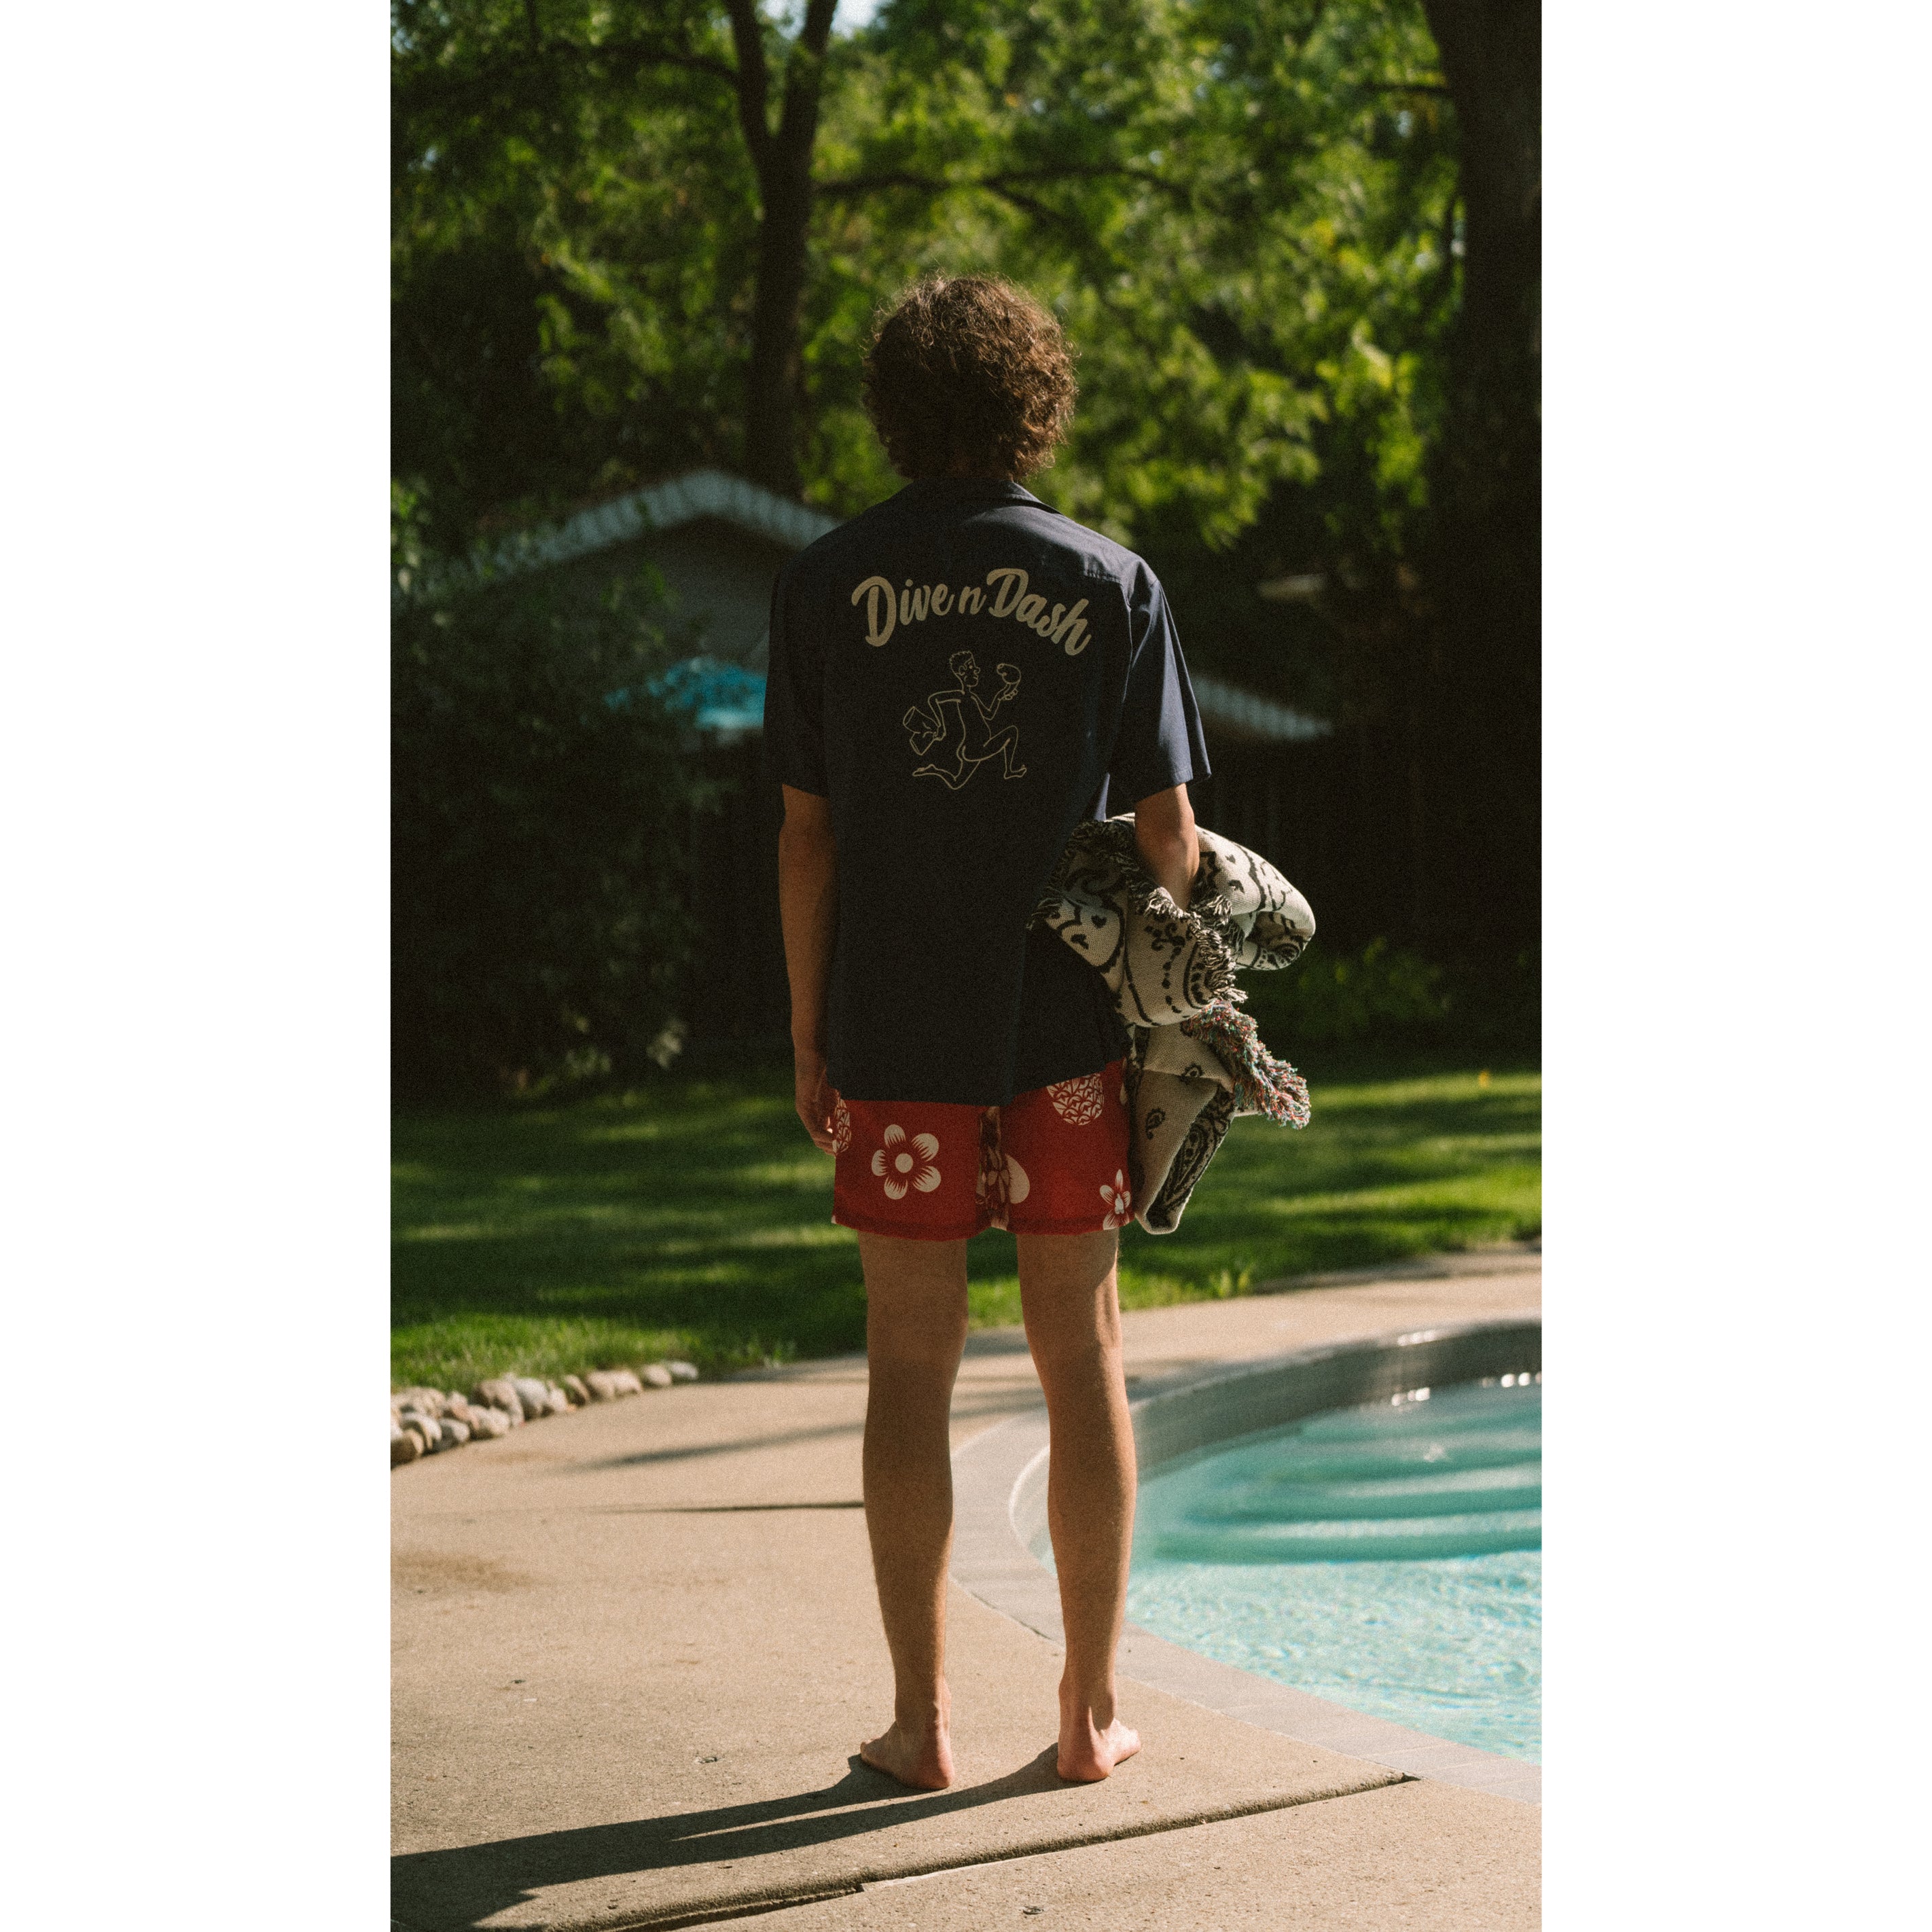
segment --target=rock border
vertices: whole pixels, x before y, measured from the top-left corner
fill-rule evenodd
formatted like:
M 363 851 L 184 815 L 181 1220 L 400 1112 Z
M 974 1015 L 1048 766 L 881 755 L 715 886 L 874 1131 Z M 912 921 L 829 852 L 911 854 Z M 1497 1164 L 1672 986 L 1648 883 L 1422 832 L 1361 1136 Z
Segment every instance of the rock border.
M 570 1374 L 554 1382 L 526 1376 L 506 1376 L 484 1379 L 467 1396 L 420 1385 L 392 1392 L 391 1468 L 478 1440 L 498 1438 L 529 1422 L 698 1379 L 698 1370 L 688 1362 L 673 1360 L 649 1364 L 639 1369 L 595 1370 L 583 1378 Z

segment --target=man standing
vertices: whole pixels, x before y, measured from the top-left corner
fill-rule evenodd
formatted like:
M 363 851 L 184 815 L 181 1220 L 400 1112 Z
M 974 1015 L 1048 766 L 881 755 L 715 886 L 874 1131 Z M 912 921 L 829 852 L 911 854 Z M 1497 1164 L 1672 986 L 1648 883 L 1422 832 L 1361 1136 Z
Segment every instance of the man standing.
M 1052 1439 L 1048 1509 L 1066 1630 L 1057 1763 L 1063 1778 L 1096 1780 L 1139 1747 L 1115 1708 L 1114 1660 L 1123 1622 L 1136 1486 L 1116 1297 L 1118 1231 L 1132 1215 L 1122 1030 L 1097 974 L 1028 919 L 1076 824 L 1130 804 L 1148 870 L 1185 907 L 1200 856 L 1186 786 L 1209 775 L 1192 692 L 1160 585 L 1138 556 L 1040 504 L 1018 482 L 1049 462 L 1071 419 L 1076 382 L 1058 323 L 1028 296 L 995 279 L 973 277 L 920 283 L 882 320 L 865 364 L 867 410 L 907 488 L 807 548 L 781 574 L 772 598 L 765 737 L 784 799 L 779 872 L 800 1114 L 816 1144 L 836 1156 L 834 1220 L 856 1231 L 868 1304 L 864 1496 L 878 1596 L 896 1678 L 893 1724 L 861 1748 L 866 1760 L 910 1785 L 941 1789 L 953 1776 L 944 1658 L 944 1595 L 952 1527 L 949 1406 L 967 1330 L 967 1239 L 989 1226 L 1014 1233 L 1027 1335 L 1048 1404 Z

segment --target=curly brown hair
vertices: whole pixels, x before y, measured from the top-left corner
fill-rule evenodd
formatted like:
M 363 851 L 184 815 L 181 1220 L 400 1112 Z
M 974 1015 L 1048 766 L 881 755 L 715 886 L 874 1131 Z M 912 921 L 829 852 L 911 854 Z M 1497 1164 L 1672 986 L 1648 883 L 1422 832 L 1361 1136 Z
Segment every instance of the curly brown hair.
M 879 321 L 866 358 L 863 374 L 865 406 L 897 471 L 911 479 L 950 475 L 1020 480 L 1049 464 L 1071 421 L 1076 390 L 1071 352 L 1054 318 L 1030 296 L 998 278 L 976 275 L 952 279 L 932 275 L 914 285 Z

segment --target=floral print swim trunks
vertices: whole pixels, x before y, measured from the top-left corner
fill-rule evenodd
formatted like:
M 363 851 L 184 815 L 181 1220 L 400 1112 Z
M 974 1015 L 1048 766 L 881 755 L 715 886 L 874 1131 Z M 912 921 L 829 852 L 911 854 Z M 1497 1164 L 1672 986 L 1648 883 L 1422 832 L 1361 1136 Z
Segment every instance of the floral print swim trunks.
M 836 1160 L 833 1221 L 855 1230 L 932 1240 L 964 1239 L 993 1227 L 1019 1234 L 1077 1234 L 1118 1228 L 1132 1218 L 1129 1128 L 1122 1061 L 1101 1070 L 1022 1094 L 1007 1106 L 988 1108 L 965 1104 L 836 1100 L 832 1118 Z

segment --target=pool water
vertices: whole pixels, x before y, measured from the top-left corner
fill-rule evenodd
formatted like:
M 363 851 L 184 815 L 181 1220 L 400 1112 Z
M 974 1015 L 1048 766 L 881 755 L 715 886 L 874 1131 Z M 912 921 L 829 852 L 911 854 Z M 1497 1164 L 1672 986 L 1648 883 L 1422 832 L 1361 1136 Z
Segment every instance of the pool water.
M 1202 1654 L 1418 1730 L 1514 1758 L 1540 1762 L 1540 1376 L 1526 1374 L 1420 1392 L 1374 1406 L 1330 1412 L 1221 1445 L 1151 1475 L 1140 1487 L 1127 1614 L 1143 1628 Z

